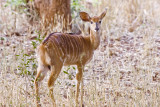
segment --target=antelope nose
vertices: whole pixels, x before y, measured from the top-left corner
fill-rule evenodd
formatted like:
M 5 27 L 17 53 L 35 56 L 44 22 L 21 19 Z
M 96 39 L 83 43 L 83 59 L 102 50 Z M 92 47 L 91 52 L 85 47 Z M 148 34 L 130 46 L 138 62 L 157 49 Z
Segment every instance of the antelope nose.
M 97 27 L 94 29 L 97 31 L 100 29 Z

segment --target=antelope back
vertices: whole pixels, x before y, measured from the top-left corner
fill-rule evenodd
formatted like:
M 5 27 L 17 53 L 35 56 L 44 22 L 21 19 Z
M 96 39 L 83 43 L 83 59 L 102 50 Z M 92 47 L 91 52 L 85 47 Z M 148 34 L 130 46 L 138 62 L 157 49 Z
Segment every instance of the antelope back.
M 89 38 L 78 35 L 63 33 L 52 33 L 44 40 L 42 44 L 43 44 L 46 49 L 46 52 L 51 61 L 47 62 L 51 64 L 51 65 L 56 63 L 56 61 L 60 61 L 65 65 L 70 65 L 74 64 L 83 63 L 83 64 L 87 62 L 91 57 L 93 53 L 93 51 Z

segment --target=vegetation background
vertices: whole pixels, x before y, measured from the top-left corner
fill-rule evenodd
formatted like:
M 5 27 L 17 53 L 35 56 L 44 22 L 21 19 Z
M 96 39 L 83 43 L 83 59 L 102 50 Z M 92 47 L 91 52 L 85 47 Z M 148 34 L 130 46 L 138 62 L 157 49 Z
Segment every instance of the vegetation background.
M 78 14 L 79 11 L 87 11 L 91 16 L 98 15 L 103 11 L 105 7 L 108 7 L 108 12 L 102 23 L 102 30 L 101 43 L 98 50 L 96 50 L 92 61 L 85 67 L 84 80 L 84 107 L 123 107 L 127 106 L 130 107 L 134 106 L 139 107 L 160 107 L 160 0 L 71 0 L 72 24 L 74 29 L 77 26 L 83 26 L 83 34 L 87 34 L 86 29 L 80 20 Z M 34 81 L 37 64 L 35 50 L 38 44 L 43 40 L 46 33 L 40 31 L 40 22 L 35 12 L 29 12 L 25 1 L 21 0 L 0 0 L 0 107 L 21 107 L 25 106 L 34 107 L 35 105 Z M 75 80 L 76 70 L 74 66 L 67 67 L 64 67 L 60 75 L 55 84 L 54 92 L 56 101 L 58 107 L 74 107 L 75 105 L 74 98 L 75 100 Z M 41 101 L 42 107 L 50 107 L 52 104 L 48 95 L 47 80 L 47 76 L 42 83 L 40 89 Z M 61 25 L 47 30 L 47 34 L 56 31 L 62 31 Z M 35 24 L 30 24 L 30 18 L 32 18 Z

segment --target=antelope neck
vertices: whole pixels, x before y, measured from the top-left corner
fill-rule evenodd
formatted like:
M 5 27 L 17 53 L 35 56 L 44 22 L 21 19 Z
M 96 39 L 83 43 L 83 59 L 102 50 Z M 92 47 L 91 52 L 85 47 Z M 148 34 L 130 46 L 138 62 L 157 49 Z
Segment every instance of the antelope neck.
M 93 32 L 95 31 L 90 30 L 90 40 L 94 50 L 96 50 L 98 47 L 100 43 L 100 36 L 99 31 L 97 32 Z

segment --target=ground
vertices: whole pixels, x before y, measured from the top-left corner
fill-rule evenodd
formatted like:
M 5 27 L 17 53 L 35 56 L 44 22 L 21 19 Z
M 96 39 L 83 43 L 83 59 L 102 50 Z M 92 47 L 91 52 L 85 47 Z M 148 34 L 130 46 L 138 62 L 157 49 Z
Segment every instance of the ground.
M 101 0 L 97 2 L 93 0 L 93 4 L 90 2 L 82 1 L 81 4 L 94 9 L 82 9 L 92 14 L 96 15 L 104 10 L 105 7 L 108 7 L 108 12 L 105 18 L 102 22 L 102 28 L 101 43 L 98 49 L 94 53 L 93 59 L 86 65 L 83 80 L 84 78 L 84 107 L 122 107 L 126 106 L 149 107 L 159 107 L 160 103 L 160 20 L 160 3 L 158 0 L 148 1 L 142 0 L 128 1 L 118 0 L 120 1 L 112 0 Z M 6 107 L 13 106 L 17 107 L 24 106 L 35 107 L 35 100 L 34 85 L 33 81 L 35 77 L 34 71 L 37 65 L 35 51 L 37 46 L 43 38 L 43 33 L 38 33 L 38 25 L 30 25 L 25 14 L 21 14 L 12 10 L 10 6 L 6 7 L 5 5 L 5 1 L 2 1 L 0 9 L 0 61 L 0 107 Z M 74 107 L 75 103 L 75 80 L 76 70 L 74 65 L 69 67 L 64 67 L 60 75 L 55 84 L 54 91 L 56 102 L 58 107 Z M 48 107 L 53 106 L 49 97 L 47 83 L 49 73 L 43 81 L 40 87 L 41 103 L 42 107 Z M 57 27 L 54 31 L 58 31 Z

